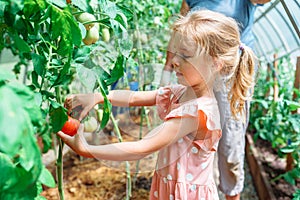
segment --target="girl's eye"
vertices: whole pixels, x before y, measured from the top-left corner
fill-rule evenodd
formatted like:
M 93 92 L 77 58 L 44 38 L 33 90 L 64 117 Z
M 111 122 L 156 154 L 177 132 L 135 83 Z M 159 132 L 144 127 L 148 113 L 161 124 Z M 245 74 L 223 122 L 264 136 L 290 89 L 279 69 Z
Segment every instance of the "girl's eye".
M 179 56 L 184 59 L 188 59 L 192 57 L 193 56 L 182 54 L 176 54 Z
M 182 57 L 185 59 L 191 58 L 193 56 L 183 54 Z

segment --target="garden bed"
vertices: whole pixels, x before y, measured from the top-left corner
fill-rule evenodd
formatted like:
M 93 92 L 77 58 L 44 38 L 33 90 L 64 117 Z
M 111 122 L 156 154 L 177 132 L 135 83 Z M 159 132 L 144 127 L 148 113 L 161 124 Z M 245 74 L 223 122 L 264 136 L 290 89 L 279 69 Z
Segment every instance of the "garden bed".
M 279 158 L 276 151 L 272 148 L 270 143 L 259 138 L 254 144 L 253 139 L 253 135 L 248 133 L 246 137 L 247 139 L 246 151 L 246 155 L 249 165 L 249 166 L 253 179 L 258 195 L 261 200 L 289 200 L 293 198 L 293 194 L 296 190 L 296 188 L 300 188 L 300 180 L 296 180 L 296 185 L 294 186 L 282 179 L 274 181 L 275 178 L 284 173 L 286 164 L 285 163 L 285 159 Z

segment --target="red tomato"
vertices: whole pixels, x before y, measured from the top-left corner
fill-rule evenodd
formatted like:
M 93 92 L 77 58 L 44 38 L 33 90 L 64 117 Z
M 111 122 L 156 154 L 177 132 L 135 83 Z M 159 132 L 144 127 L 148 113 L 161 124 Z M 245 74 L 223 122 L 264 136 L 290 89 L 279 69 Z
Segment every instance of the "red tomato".
M 72 136 L 73 136 L 77 133 L 78 127 L 79 129 L 80 124 L 79 120 L 73 118 L 69 116 L 68 115 L 68 120 L 64 125 L 61 131 L 66 134 Z

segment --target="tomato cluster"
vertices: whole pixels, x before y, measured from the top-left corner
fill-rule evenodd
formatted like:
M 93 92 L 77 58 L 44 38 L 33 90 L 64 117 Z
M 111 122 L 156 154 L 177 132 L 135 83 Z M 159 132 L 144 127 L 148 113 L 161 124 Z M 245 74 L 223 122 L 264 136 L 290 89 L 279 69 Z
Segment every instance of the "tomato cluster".
M 85 12 L 80 14 L 75 18 L 81 23 L 85 25 L 84 26 L 86 30 L 86 34 L 84 38 L 83 39 L 84 44 L 89 45 L 96 43 L 99 39 L 99 24 L 94 22 L 96 21 L 96 19 L 94 15 L 93 15 L 89 13 Z
M 77 16 L 76 17 L 77 21 L 83 24 L 86 30 L 86 34 L 84 38 L 83 39 L 84 44 L 89 45 L 96 43 L 99 39 L 99 24 L 95 21 L 97 21 L 96 17 L 92 14 L 85 12 L 83 13 L 82 13 Z M 103 41 L 108 42 L 110 39 L 110 33 L 108 28 L 103 27 L 101 30 Z

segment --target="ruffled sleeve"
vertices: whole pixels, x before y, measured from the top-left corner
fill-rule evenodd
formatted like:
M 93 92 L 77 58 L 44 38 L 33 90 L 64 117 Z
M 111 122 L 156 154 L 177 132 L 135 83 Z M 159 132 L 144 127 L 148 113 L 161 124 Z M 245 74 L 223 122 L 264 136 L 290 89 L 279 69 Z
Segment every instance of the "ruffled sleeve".
M 178 105 L 177 103 L 179 99 L 186 89 L 186 87 L 181 85 L 175 85 L 171 86 L 168 86 L 159 88 L 157 93 L 156 100 L 156 104 L 159 117 L 163 120 L 164 120 L 171 110 Z
M 198 103 L 199 116 L 204 114 L 205 114 L 206 118 L 206 123 L 207 131 L 206 138 L 202 140 L 198 140 L 194 141 L 194 144 L 198 146 L 205 151 L 216 151 L 218 146 L 218 143 L 222 135 L 221 127 L 219 110 L 218 107 L 217 102 L 215 99 L 209 98 L 202 98 L 200 102 L 199 100 Z
M 197 117 L 199 120 L 199 131 L 205 131 L 206 138 L 202 140 L 196 140 L 192 142 L 197 146 L 198 146 L 205 151 L 217 151 L 218 142 L 220 139 L 222 134 L 221 130 L 220 117 L 217 101 L 214 98 L 202 97 L 182 104 L 176 108 L 174 108 L 166 115 L 164 119 L 167 120 L 172 118 L 193 117 Z

